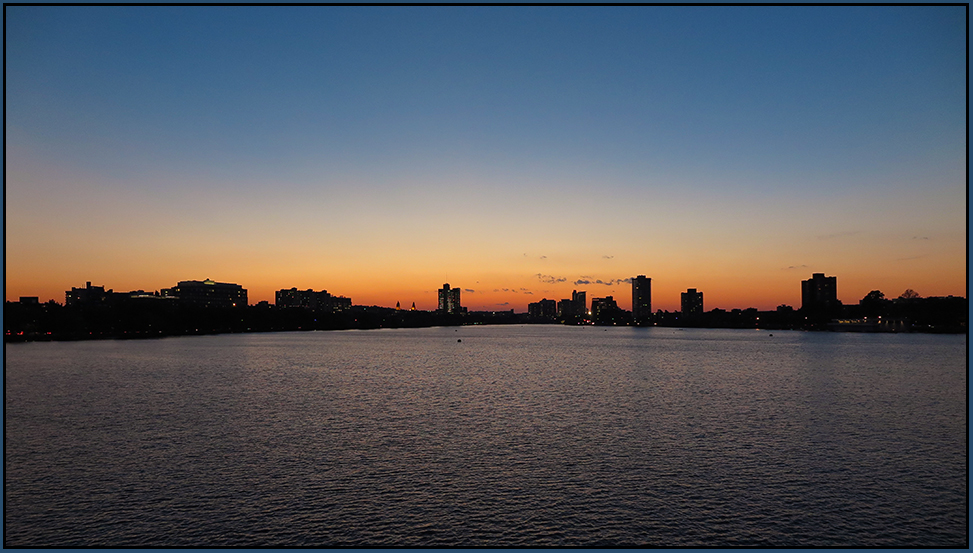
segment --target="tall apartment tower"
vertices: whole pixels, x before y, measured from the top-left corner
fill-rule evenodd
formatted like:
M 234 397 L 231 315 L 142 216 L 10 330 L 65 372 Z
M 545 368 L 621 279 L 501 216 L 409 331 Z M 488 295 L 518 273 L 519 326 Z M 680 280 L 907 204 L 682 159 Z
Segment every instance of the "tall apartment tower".
M 445 313 L 453 314 L 461 312 L 460 297 L 460 288 L 450 288 L 450 284 L 446 283 L 443 288 L 438 291 L 439 295 L 439 311 Z
M 651 301 L 651 278 L 647 278 L 644 274 L 636 277 L 632 278 L 632 316 L 635 324 L 644 324 L 648 322 L 652 314 Z
M 812 278 L 802 282 L 802 309 L 805 311 L 815 311 L 831 309 L 838 305 L 836 289 L 836 276 L 827 277 L 822 273 L 813 273 Z
M 697 292 L 696 289 L 690 288 L 685 292 L 681 293 L 681 308 L 683 317 L 693 317 L 701 315 L 703 312 L 703 292 Z
M 582 317 L 587 316 L 587 310 L 586 291 L 572 291 L 572 300 L 575 310 L 575 315 Z

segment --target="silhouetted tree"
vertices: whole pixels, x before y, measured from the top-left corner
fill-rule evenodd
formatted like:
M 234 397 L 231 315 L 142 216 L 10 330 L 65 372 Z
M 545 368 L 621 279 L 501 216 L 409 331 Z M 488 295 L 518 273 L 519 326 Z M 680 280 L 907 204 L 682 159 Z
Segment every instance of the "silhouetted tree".
M 891 303 L 891 300 L 886 299 L 883 292 L 877 290 L 873 290 L 867 294 L 859 303 L 861 310 L 861 314 L 865 316 L 888 315 Z
M 899 299 L 918 299 L 922 297 L 911 288 L 904 291 L 899 297 Z
M 868 302 L 873 302 L 880 301 L 885 299 L 885 294 L 878 290 L 873 290 L 867 294 L 862 300 L 863 303 Z

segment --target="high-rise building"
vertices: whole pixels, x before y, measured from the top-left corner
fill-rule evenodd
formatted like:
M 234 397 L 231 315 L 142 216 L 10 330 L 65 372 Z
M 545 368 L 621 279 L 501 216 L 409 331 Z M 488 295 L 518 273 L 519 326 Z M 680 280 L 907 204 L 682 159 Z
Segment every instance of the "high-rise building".
M 576 316 L 585 317 L 587 316 L 587 310 L 586 291 L 572 291 L 572 301 L 575 307 L 575 311 L 574 313 Z
M 447 282 L 439 292 L 439 311 L 443 313 L 453 314 L 462 313 L 462 308 L 460 302 L 460 288 L 450 288 L 450 286 Z
M 693 288 L 689 288 L 686 292 L 681 293 L 681 307 L 683 317 L 695 317 L 700 315 L 704 312 L 703 305 L 703 293 Z
M 812 278 L 802 282 L 802 309 L 805 311 L 821 311 L 831 309 L 838 306 L 836 286 L 836 276 L 827 277 L 822 273 L 813 273 Z
M 554 320 L 557 316 L 557 302 L 554 300 L 549 300 L 545 298 L 537 302 L 528 304 L 528 315 L 530 318 L 539 319 Z
M 652 315 L 651 300 L 651 278 L 647 278 L 644 274 L 636 277 L 632 278 L 632 316 L 634 324 L 644 324 L 648 323 Z
M 571 299 L 564 299 L 557 302 L 556 306 L 557 316 L 563 320 L 569 320 L 573 321 L 577 319 L 583 319 L 587 318 L 587 312 L 586 291 L 579 292 L 574 290 Z

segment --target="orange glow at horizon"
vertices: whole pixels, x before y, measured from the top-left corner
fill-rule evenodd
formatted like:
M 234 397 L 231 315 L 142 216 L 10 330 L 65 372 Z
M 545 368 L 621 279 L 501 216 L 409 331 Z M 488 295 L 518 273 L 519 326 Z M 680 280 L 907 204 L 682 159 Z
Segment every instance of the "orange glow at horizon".
M 330 188 L 316 188 L 320 178 L 306 184 L 300 195 L 276 196 L 273 188 L 249 182 L 248 194 L 231 194 L 233 183 L 196 183 L 174 188 L 164 197 L 148 202 L 119 182 L 64 170 L 19 169 L 20 157 L 7 166 L 7 180 L 14 184 L 6 198 L 5 300 L 16 302 L 21 295 L 63 302 L 65 291 L 88 282 L 116 291 L 161 290 L 188 279 L 238 283 L 248 290 L 249 303 L 274 302 L 275 290 L 292 288 L 322 290 L 351 298 L 355 305 L 437 307 L 437 290 L 446 282 L 462 290 L 462 304 L 471 310 L 526 310 L 529 302 L 570 298 L 572 290 L 585 290 L 589 299 L 612 295 L 623 309 L 631 309 L 631 285 L 621 280 L 643 274 L 652 279 L 652 310 L 680 311 L 680 293 L 691 287 L 704 293 L 704 309 L 800 307 L 800 282 L 818 272 L 837 277 L 839 299 L 848 305 L 877 289 L 894 298 L 910 287 L 923 296 L 966 294 L 965 190 L 955 187 L 876 198 L 867 195 L 803 201 L 801 213 L 767 207 L 793 200 L 794 191 L 773 192 L 765 205 L 712 190 L 704 203 L 678 186 L 655 188 L 620 184 L 628 201 L 622 202 L 582 179 L 559 182 L 534 176 L 497 189 L 492 178 L 442 175 L 426 180 L 413 176 L 378 185 L 366 178 L 345 178 Z M 559 214 L 572 212 L 602 214 L 588 223 L 566 225 Z M 511 203 L 492 190 L 518 191 L 519 201 Z M 447 193 L 457 208 L 446 212 L 437 207 Z M 87 187 L 83 199 L 70 194 L 75 182 Z M 646 204 L 658 211 L 644 220 Z
M 83 287 L 87 282 L 120 292 L 142 289 L 151 292 L 174 286 L 181 280 L 202 280 L 208 278 L 221 282 L 233 282 L 247 288 L 250 305 L 266 300 L 273 305 L 276 290 L 291 288 L 325 290 L 334 295 L 350 297 L 355 305 L 374 305 L 394 308 L 396 302 L 409 309 L 414 301 L 418 310 L 435 310 L 438 303 L 437 291 L 445 281 L 418 274 L 386 281 L 376 277 L 356 278 L 352 275 L 321 276 L 316 278 L 289 276 L 283 272 L 235 278 L 232 271 L 173 271 L 170 278 L 157 276 L 150 278 L 143 271 L 113 274 L 105 270 L 83 275 L 83 270 L 70 280 L 46 271 L 32 279 L 22 274 L 7 276 L 6 301 L 17 301 L 20 296 L 38 296 L 41 302 L 51 300 L 63 304 L 65 292 L 72 287 Z M 888 298 L 898 297 L 908 287 L 924 296 L 965 295 L 965 290 L 955 285 L 957 278 L 938 273 L 921 280 L 892 276 L 876 283 L 869 275 L 838 271 L 801 269 L 780 271 L 762 280 L 750 275 L 733 278 L 715 276 L 695 278 L 640 271 L 652 279 L 652 310 L 679 311 L 681 293 L 692 287 L 704 293 L 704 310 L 756 307 L 761 310 L 772 310 L 782 303 L 800 309 L 800 282 L 811 277 L 812 271 L 838 277 L 838 297 L 844 304 L 855 304 L 871 290 L 882 290 Z M 535 275 L 477 280 L 463 274 L 449 280 L 450 285 L 462 289 L 462 305 L 472 311 L 527 311 L 527 304 L 544 299 L 560 300 L 570 298 L 573 290 L 586 291 L 589 306 L 592 298 L 612 296 L 623 309 L 631 309 L 631 285 L 627 282 L 616 282 L 610 285 L 594 283 L 598 278 L 589 279 L 589 284 L 576 284 L 572 282 L 544 283 Z

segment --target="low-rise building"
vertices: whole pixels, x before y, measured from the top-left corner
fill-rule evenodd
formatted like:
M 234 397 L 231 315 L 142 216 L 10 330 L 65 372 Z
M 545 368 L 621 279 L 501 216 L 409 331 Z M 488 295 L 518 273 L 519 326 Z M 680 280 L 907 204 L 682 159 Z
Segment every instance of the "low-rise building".
M 207 279 L 203 281 L 181 281 L 174 287 L 162 290 L 162 296 L 178 298 L 179 304 L 196 307 L 244 307 L 248 306 L 247 291 L 241 285 L 229 283 L 220 283 Z
M 69 306 L 78 305 L 104 305 L 108 303 L 112 290 L 105 290 L 104 286 L 93 286 L 89 280 L 84 288 L 73 288 L 65 293 L 65 305 Z

